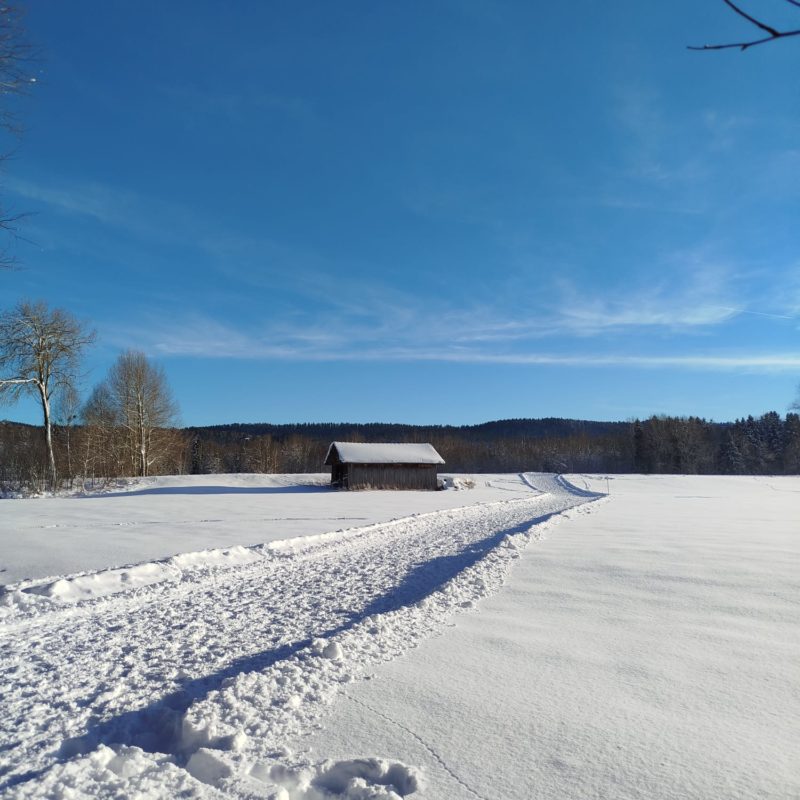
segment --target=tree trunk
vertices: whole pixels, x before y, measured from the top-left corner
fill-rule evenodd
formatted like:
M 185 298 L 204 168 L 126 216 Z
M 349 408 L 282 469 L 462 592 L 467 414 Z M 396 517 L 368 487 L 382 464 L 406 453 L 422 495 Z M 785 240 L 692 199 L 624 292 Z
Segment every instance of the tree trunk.
M 53 447 L 49 401 L 44 385 L 38 384 L 42 405 L 44 420 L 45 435 L 49 465 L 49 475 L 48 482 L 50 490 L 55 491 L 57 484 L 57 473 Z
M 73 473 L 71 459 L 70 421 L 68 419 L 66 429 L 66 453 L 67 469 L 68 485 L 70 490 L 73 488 Z
M 143 418 L 143 412 L 140 406 L 139 444 L 140 466 L 140 473 L 142 477 L 147 477 L 146 439 L 145 438 L 145 428 Z

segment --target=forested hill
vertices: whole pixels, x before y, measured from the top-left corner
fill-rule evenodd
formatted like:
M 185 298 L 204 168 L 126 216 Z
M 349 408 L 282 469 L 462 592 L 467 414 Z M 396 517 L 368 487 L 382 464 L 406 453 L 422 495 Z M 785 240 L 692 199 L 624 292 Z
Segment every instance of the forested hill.
M 717 423 L 694 417 L 657 417 L 629 422 L 604 422 L 555 418 L 502 420 L 471 426 L 420 426 L 379 423 L 238 424 L 188 428 L 182 431 L 191 443 L 187 468 L 193 472 L 302 472 L 319 470 L 330 441 L 431 442 L 443 456 L 450 472 L 552 471 L 765 474 L 800 472 L 800 416 L 789 413 L 784 419 L 772 411 L 758 418 L 748 417 L 732 423 Z
M 185 428 L 186 432 L 197 437 L 221 442 L 239 440 L 244 437 L 269 436 L 283 438 L 294 435 L 334 441 L 344 441 L 358 439 L 365 441 L 418 441 L 440 436 L 455 435 L 470 441 L 489 441 L 501 438 L 562 438 L 579 435 L 584 435 L 592 437 L 625 434 L 630 432 L 631 422 L 609 422 L 553 418 L 531 419 L 527 418 L 492 421 L 473 425 L 456 426 L 448 425 L 416 425 L 393 423 L 307 423 L 285 424 L 257 423 L 236 423 Z
M 310 423 L 287 425 L 256 423 L 151 430 L 148 440 L 148 474 L 215 473 L 304 473 L 321 471 L 330 441 L 430 442 L 445 459 L 445 472 L 517 472 L 521 471 L 722 474 L 800 474 L 800 415 L 770 412 L 757 418 L 751 416 L 731 423 L 717 423 L 694 417 L 657 417 L 629 422 L 603 422 L 554 418 L 501 420 L 472 426 L 420 426 L 380 423 Z M 67 481 L 137 475 L 138 463 L 130 446 L 130 431 L 116 422 L 101 420 L 91 425 L 54 426 L 54 443 L 59 475 Z M 42 427 L 0 422 L 0 487 L 40 489 L 44 485 L 47 461 Z

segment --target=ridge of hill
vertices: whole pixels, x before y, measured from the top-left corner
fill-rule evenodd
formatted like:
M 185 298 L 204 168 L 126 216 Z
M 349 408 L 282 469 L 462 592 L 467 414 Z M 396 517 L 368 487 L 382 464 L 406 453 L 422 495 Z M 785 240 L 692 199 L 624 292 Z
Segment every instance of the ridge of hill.
M 263 422 L 253 423 L 234 423 L 200 426 L 187 426 L 184 430 L 201 438 L 215 439 L 219 441 L 266 435 L 280 438 L 297 435 L 338 440 L 360 437 L 386 440 L 405 440 L 413 437 L 454 434 L 475 441 L 512 437 L 543 438 L 560 438 L 582 434 L 592 436 L 602 436 L 622 433 L 629 430 L 633 423 L 584 420 L 548 417 L 544 418 L 517 418 L 489 421 L 472 425 L 422 425 L 376 422 L 365 423 L 335 422 L 292 423 L 276 424 Z

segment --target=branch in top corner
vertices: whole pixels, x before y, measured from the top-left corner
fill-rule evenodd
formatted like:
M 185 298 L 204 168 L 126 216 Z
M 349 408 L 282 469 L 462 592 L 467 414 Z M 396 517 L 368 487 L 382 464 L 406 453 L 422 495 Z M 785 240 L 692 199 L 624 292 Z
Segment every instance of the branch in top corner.
M 761 38 L 742 42 L 696 46 L 688 46 L 688 49 L 698 51 L 732 49 L 738 49 L 743 51 L 751 47 L 781 39 L 800 35 L 800 29 L 788 31 L 780 31 L 752 16 L 746 12 L 731 0 L 722 1 L 737 14 L 769 35 Z M 785 0 L 792 5 L 800 9 L 800 0 Z

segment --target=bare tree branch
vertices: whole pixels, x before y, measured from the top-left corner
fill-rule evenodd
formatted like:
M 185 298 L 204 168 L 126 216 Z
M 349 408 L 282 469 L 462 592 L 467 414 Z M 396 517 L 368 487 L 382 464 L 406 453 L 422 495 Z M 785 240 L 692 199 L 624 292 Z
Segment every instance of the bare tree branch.
M 757 27 L 768 33 L 773 37 L 778 36 L 779 32 L 775 29 L 761 22 L 748 14 L 730 0 L 723 0 L 733 11 L 747 20 Z
M 35 383 L 37 379 L 31 378 L 27 379 L 8 379 L 0 380 L 0 388 L 10 385 L 26 384 L 31 383 Z
M 726 49 L 739 49 L 743 51 L 752 47 L 779 39 L 791 37 L 800 35 L 800 29 L 792 31 L 780 33 L 776 36 L 771 36 L 756 40 L 745 42 L 713 45 L 693 46 L 687 46 L 687 49 L 697 51 L 723 50 Z
M 785 31 L 780 31 L 752 16 L 742 9 L 731 0 L 723 0 L 723 2 L 737 14 L 755 26 L 769 34 L 768 36 L 743 42 L 696 46 L 688 46 L 688 49 L 698 51 L 713 50 L 738 49 L 742 51 L 755 46 L 785 38 L 800 36 L 800 29 Z M 785 0 L 792 5 L 800 9 L 800 0 Z
M 32 67 L 35 60 L 35 54 L 31 45 L 27 42 L 22 21 L 22 13 L 17 5 L 13 5 L 7 2 L 0 2 L 0 129 L 19 137 L 22 130 L 10 99 L 16 96 L 26 95 L 36 79 L 32 74 Z M 0 229 L 7 231 L 16 237 L 16 224 L 22 216 L 11 212 L 3 205 L 0 209 Z M 4 250 L 0 250 L 0 269 L 14 267 L 14 260 Z M 0 164 L 10 157 L 6 151 L 0 154 Z

